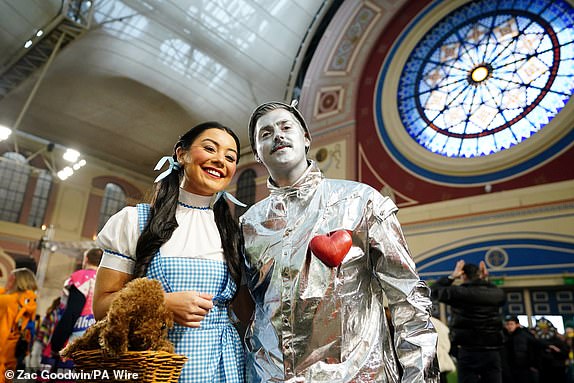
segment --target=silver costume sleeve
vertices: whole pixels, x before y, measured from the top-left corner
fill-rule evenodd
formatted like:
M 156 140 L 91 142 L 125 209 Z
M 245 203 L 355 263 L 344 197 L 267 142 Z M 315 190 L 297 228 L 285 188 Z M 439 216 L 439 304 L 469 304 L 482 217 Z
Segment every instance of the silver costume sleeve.
M 402 382 L 406 383 L 421 382 L 438 382 L 439 374 L 436 353 L 437 335 L 430 320 L 430 313 L 432 304 L 430 298 L 430 291 L 425 282 L 421 281 L 416 271 L 414 262 L 408 250 L 407 244 L 395 212 L 394 203 L 374 197 L 369 224 L 369 251 L 375 274 L 380 282 L 388 302 L 392 324 L 394 328 L 394 342 L 397 355 L 403 370 Z

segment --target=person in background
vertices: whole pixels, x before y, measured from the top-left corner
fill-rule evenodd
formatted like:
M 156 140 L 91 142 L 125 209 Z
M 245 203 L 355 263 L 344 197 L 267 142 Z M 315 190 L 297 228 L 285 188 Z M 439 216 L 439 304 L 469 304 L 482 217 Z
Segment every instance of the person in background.
M 59 351 L 63 349 L 67 344 L 83 334 L 88 328 L 95 323 L 92 307 L 96 272 L 102 257 L 103 251 L 98 248 L 93 248 L 85 251 L 83 256 L 82 265 L 82 269 L 75 271 L 71 275 L 66 281 L 61 298 L 60 305 L 61 316 L 55 327 L 50 340 L 50 347 L 53 359 L 54 357 L 57 368 L 73 368 L 73 361 L 59 361 Z
M 21 348 L 25 352 L 28 348 L 25 337 L 21 337 L 29 322 L 35 317 L 37 305 L 36 298 L 37 283 L 33 272 L 26 268 L 16 268 L 9 274 L 5 288 L 0 288 L 0 383 L 5 382 L 5 371 L 17 369 L 18 359 L 25 355 L 17 355 L 17 349 Z
M 451 346 L 449 334 L 450 331 L 447 325 L 443 323 L 440 319 L 431 316 L 431 320 L 437 332 L 438 336 L 437 353 L 440 372 L 440 383 L 447 383 L 447 377 L 449 373 L 456 371 L 456 366 L 450 354 L 450 350 Z
M 527 328 L 522 327 L 516 315 L 506 318 L 505 327 L 507 335 L 504 345 L 504 357 L 505 363 L 503 370 L 503 379 L 504 383 L 536 383 L 538 380 L 538 370 L 539 356 L 544 347 L 532 334 Z
M 452 335 L 452 341 L 457 361 L 458 383 L 502 383 L 502 368 L 501 351 L 503 343 L 503 321 L 500 310 L 505 301 L 505 294 L 501 289 L 486 280 L 488 273 L 484 262 L 480 262 L 479 266 L 459 260 L 450 276 L 438 279 L 431 287 L 433 298 L 452 307 L 452 318 L 449 324 Z M 459 285 L 453 285 L 454 280 L 462 279 L 463 283 Z
M 436 362 L 437 335 L 430 320 L 430 291 L 418 275 L 396 216 L 397 209 L 393 202 L 368 185 L 350 181 L 326 179 L 316 164 L 307 158 L 311 137 L 305 121 L 295 106 L 277 102 L 268 102 L 257 107 L 249 120 L 249 136 L 253 152 L 269 173 L 268 185 L 270 196 L 252 206 L 240 219 L 245 242 L 247 284 L 255 301 L 256 307 L 252 325 L 247 329 L 246 340 L 248 352 L 248 378 L 250 382 L 395 382 L 414 383 L 438 381 L 438 366 Z M 394 331 L 385 315 L 384 302 L 385 295 Z
M 569 348 L 568 360 L 567 365 L 567 383 L 574 383 L 574 328 L 570 327 L 565 327 L 565 334 L 566 342 Z
M 569 349 L 568 345 L 558 332 L 555 326 L 547 318 L 541 318 L 537 320 L 534 332 L 536 337 L 544 346 L 543 352 L 540 353 L 540 383 L 552 382 L 553 383 L 565 383 L 567 378 L 566 371 Z
M 35 369 L 50 369 L 55 364 L 55 360 L 52 354 L 51 349 L 50 340 L 57 324 L 61 316 L 61 310 L 60 305 L 61 297 L 57 296 L 52 302 L 46 311 L 45 315 L 40 321 L 32 350 L 28 367 Z
M 169 333 L 169 339 L 174 344 L 176 353 L 186 355 L 188 359 L 179 378 L 179 382 L 210 383 L 214 382 L 229 383 L 244 382 L 244 352 L 240 338 L 230 318 L 230 304 L 240 319 L 250 319 L 249 295 L 237 293 L 241 278 L 241 244 L 238 225 L 231 215 L 227 200 L 236 201 L 232 196 L 224 192 L 235 174 L 240 154 L 239 139 L 230 129 L 216 122 L 207 122 L 196 126 L 180 137 L 175 145 L 173 155 L 162 158 L 155 169 L 160 169 L 166 161 L 169 167 L 156 178 L 156 188 L 151 203 L 127 207 L 111 217 L 97 237 L 97 242 L 104 250 L 104 256 L 97 274 L 94 302 L 94 312 L 98 320 L 105 316 L 116 293 L 132 278 L 145 276 L 158 280 L 162 283 L 168 308 L 173 311 L 176 323 Z M 246 298 L 246 304 L 239 303 L 240 297 Z

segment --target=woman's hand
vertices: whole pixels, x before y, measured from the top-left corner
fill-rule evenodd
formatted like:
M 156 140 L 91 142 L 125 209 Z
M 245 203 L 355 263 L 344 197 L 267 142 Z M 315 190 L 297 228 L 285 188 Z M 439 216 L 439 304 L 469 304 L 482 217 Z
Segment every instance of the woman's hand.
M 205 317 L 213 306 L 213 295 L 194 291 L 183 291 L 179 292 L 165 293 L 167 307 L 174 313 L 174 321 L 181 325 L 195 328 L 200 327 L 200 323 Z

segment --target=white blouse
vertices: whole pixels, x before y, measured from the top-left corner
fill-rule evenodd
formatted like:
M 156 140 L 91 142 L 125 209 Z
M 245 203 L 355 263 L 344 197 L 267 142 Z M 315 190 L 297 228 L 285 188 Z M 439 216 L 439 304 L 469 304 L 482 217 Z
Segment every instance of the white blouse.
M 220 235 L 215 222 L 213 211 L 209 207 L 213 197 L 196 195 L 180 189 L 179 202 L 176 211 L 176 219 L 179 225 L 174 231 L 170 239 L 160 247 L 160 257 L 180 257 L 197 258 L 224 261 L 222 245 Z M 96 244 L 105 251 L 100 266 L 130 274 L 134 273 L 136 247 L 140 232 L 138 222 L 137 208 L 129 205 L 111 217 L 97 236 Z

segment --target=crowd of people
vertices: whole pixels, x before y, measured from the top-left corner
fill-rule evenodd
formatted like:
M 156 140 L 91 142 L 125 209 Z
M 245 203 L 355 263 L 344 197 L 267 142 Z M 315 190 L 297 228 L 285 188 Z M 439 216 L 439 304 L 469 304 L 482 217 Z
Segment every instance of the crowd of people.
M 536 321 L 536 326 L 532 328 L 522 327 L 517 316 L 502 317 L 502 307 L 505 302 L 504 291 L 488 281 L 488 272 L 484 261 L 478 265 L 467 263 L 460 259 L 450 275 L 439 279 L 432 286 L 432 294 L 435 299 L 450 306 L 451 312 L 448 329 L 451 341 L 449 355 L 457 363 L 450 371 L 457 370 L 458 383 L 574 383 L 574 365 L 572 344 L 573 332 L 571 327 L 565 334 L 559 334 L 553 323 L 544 317 Z M 463 283 L 455 283 L 458 279 Z
M 54 299 L 43 317 L 37 313 L 37 284 L 34 272 L 27 268 L 17 268 L 11 272 L 4 288 L 0 288 L 0 383 L 5 382 L 7 370 L 22 370 L 27 368 L 31 371 L 42 369 L 53 371 L 73 368 L 73 361 L 60 359 L 59 352 L 67 343 L 80 336 L 95 322 L 92 310 L 92 302 L 95 280 L 95 274 L 103 253 L 98 247 L 84 251 L 82 268 L 74 272 L 66 279 L 60 295 Z
M 393 202 L 365 183 L 327 179 L 308 155 L 312 137 L 304 119 L 294 104 L 267 102 L 255 108 L 248 125 L 249 140 L 257 161 L 267 168 L 269 196 L 248 209 L 238 222 L 231 215 L 230 204 L 243 204 L 224 191 L 234 177 L 240 155 L 240 141 L 233 131 L 215 121 L 198 124 L 177 139 L 172 154 L 161 159 L 155 169 L 167 168 L 156 179 L 154 192 L 150 202 L 126 207 L 111 217 L 97 236 L 98 248 L 86 251 L 83 268 L 72 274 L 41 320 L 34 321 L 36 306 L 34 274 L 28 270 L 14 269 L 0 298 L 0 369 L 15 369 L 24 362 L 15 355 L 21 335 L 29 328 L 27 368 L 73 369 L 73 361 L 60 359 L 58 351 L 98 320 L 104 319 L 115 296 L 134 278 L 145 277 L 159 280 L 164 288 L 166 305 L 173 314 L 175 325 L 168 333 L 176 353 L 188 356 L 179 381 L 199 383 L 288 382 L 445 382 L 450 371 L 457 370 L 459 383 L 566 382 L 566 362 L 570 348 L 546 322 L 546 338 L 523 329 L 514 318 L 504 323 L 500 313 L 505 298 L 502 290 L 488 282 L 485 264 L 474 265 L 459 261 L 450 276 L 437 280 L 430 289 L 419 277 L 396 214 L 398 209 Z M 452 316 L 448 326 L 431 317 L 432 298 L 452 306 Z

